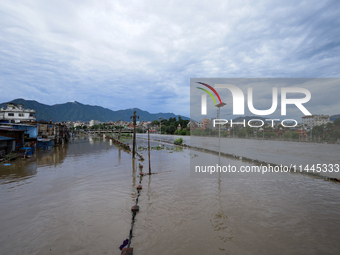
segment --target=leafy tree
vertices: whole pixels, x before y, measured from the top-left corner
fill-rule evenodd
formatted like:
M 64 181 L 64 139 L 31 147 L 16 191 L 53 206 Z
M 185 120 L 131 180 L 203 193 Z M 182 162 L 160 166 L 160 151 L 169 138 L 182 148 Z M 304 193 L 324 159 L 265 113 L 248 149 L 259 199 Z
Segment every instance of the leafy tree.
M 159 125 L 160 122 L 162 126 L 162 134 L 164 130 L 165 131 L 169 134 L 174 134 L 176 131 L 178 127 L 178 125 L 181 125 L 182 129 L 186 129 L 187 125 L 189 122 L 189 120 L 183 120 L 179 115 L 178 120 L 176 120 L 176 117 L 172 117 L 168 119 L 170 120 L 164 119 L 162 119 L 158 122 L 156 119 L 153 123 L 153 125 Z
M 162 126 L 163 125 L 168 126 L 167 123 L 168 125 L 168 120 L 166 119 L 161 119 L 160 121 Z
M 263 135 L 267 138 L 271 138 L 272 139 L 277 138 L 277 134 L 273 132 L 267 132 Z
M 252 128 L 248 126 L 246 128 L 246 132 L 248 135 L 249 136 L 250 136 L 254 133 L 253 128 Z
M 300 135 L 299 133 L 293 132 L 292 133 L 292 139 L 299 139 Z
M 211 136 L 218 136 L 218 131 L 216 128 L 215 130 L 211 130 L 211 134 L 210 132 Z
M 314 136 L 318 136 L 323 134 L 324 132 L 324 125 L 319 125 L 321 126 L 314 126 L 312 130 L 313 137 Z
M 182 129 L 181 131 L 180 129 L 180 135 L 187 135 L 187 133 L 186 129 Z
M 203 130 L 201 129 L 197 129 L 195 130 L 191 133 L 195 136 L 202 136 L 203 134 Z
M 239 137 L 243 138 L 246 137 L 246 130 L 242 129 L 239 131 L 238 132 L 237 136 L 238 134 L 238 138 Z
M 229 135 L 230 134 L 226 131 L 221 131 L 221 137 L 228 137 Z
M 168 121 L 170 123 L 176 122 L 176 117 L 170 117 Z
M 336 126 L 340 126 L 340 118 L 338 118 L 334 120 L 333 125 Z
M 326 124 L 326 129 L 330 130 L 333 126 L 333 123 L 330 122 Z
M 338 130 L 334 130 L 332 133 L 332 135 L 335 139 L 339 139 L 340 137 L 340 129 L 336 129 Z
M 168 129 L 170 134 L 174 134 L 175 130 L 176 132 L 176 127 L 174 125 L 170 125 Z
M 136 128 L 136 132 L 139 133 L 145 133 L 146 131 L 139 127 L 140 128 Z
M 284 133 L 283 136 L 284 139 L 288 139 L 292 138 L 292 133 L 289 131 L 288 131 Z

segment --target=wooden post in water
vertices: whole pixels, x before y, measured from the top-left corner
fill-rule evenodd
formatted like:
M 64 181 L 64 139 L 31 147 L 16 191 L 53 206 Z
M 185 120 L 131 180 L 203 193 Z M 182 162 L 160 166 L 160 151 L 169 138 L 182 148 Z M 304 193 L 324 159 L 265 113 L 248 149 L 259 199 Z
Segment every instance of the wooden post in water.
M 135 156 L 136 148 L 135 150 L 136 144 L 136 118 L 140 119 L 139 118 L 139 116 L 136 116 L 136 111 L 134 111 L 134 115 L 129 118 L 133 118 L 134 129 L 133 142 L 133 152 L 132 157 L 135 158 Z
M 119 127 L 118 140 L 120 140 L 121 136 L 121 128 L 120 121 L 122 120 L 119 120 Z
M 150 127 L 148 124 L 148 152 L 149 166 L 149 176 L 151 173 L 151 167 L 150 152 L 150 135 L 149 130 L 150 132 Z

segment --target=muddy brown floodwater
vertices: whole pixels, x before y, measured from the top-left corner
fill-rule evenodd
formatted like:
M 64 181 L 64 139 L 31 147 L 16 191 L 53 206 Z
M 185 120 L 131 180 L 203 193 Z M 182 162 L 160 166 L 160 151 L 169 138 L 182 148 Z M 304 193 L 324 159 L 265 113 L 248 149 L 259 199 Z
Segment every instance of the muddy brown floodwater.
M 136 217 L 131 245 L 136 254 L 339 254 L 340 246 L 340 184 L 301 174 L 285 173 L 258 174 L 252 173 L 234 173 L 226 175 L 217 175 L 213 178 L 194 178 L 190 176 L 189 166 L 191 157 L 212 158 L 216 156 L 174 147 L 164 143 L 164 149 L 151 151 L 152 171 L 159 174 L 143 177 L 142 183 L 143 187 L 139 201 L 140 211 Z M 119 247 L 128 236 L 131 222 L 131 207 L 136 199 L 138 180 L 138 160 L 132 161 L 131 154 L 124 151 L 109 142 L 98 139 L 86 139 L 37 153 L 31 160 L 14 162 L 9 166 L 0 165 L 0 254 L 120 254 Z M 248 165 L 242 161 L 224 158 L 224 164 Z M 146 141 L 137 139 L 138 147 L 147 147 Z M 160 142 L 151 142 L 152 147 L 158 146 Z M 147 160 L 143 163 L 145 171 L 148 167 Z M 147 151 L 140 152 L 147 159 Z

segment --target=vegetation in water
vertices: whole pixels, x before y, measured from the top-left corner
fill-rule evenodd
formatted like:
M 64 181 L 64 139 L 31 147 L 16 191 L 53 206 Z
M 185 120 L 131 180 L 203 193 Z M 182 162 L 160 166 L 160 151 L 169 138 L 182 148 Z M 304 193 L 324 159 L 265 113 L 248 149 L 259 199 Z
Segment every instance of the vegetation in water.
M 164 145 L 161 146 L 159 145 L 155 147 L 150 147 L 151 150 L 163 150 L 165 149 L 170 153 L 183 151 L 183 148 L 181 147 L 167 147 L 169 146 L 165 147 Z M 139 146 L 137 150 L 140 151 L 146 151 L 149 149 L 146 147 Z
M 174 144 L 178 145 L 182 145 L 183 141 L 183 138 L 177 138 L 176 140 L 175 138 Z

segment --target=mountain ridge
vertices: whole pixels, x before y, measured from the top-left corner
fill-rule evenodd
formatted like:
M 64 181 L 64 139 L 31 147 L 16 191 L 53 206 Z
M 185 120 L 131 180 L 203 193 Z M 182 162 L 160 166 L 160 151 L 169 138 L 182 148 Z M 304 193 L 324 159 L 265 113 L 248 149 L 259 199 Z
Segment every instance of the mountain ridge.
M 125 121 L 130 121 L 130 118 L 135 110 L 140 121 L 152 121 L 160 117 L 168 119 L 171 117 L 176 117 L 177 118 L 180 116 L 184 119 L 188 120 L 189 118 L 184 116 L 178 115 L 173 114 L 175 113 L 165 113 L 161 112 L 157 113 L 150 113 L 141 109 L 137 108 L 131 108 L 120 110 L 114 111 L 104 107 L 96 105 L 90 105 L 81 103 L 76 101 L 59 104 L 49 105 L 41 103 L 35 100 L 27 100 L 22 98 L 18 98 L 7 102 L 1 103 L 0 107 L 6 107 L 6 104 L 11 102 L 17 104 L 21 103 L 25 106 L 23 107 L 29 109 L 34 109 L 36 112 L 36 117 L 37 121 L 43 120 L 48 122 L 51 118 L 53 122 L 76 121 L 83 121 L 87 122 L 91 120 L 97 120 L 103 122 L 116 121 L 120 120 Z

